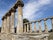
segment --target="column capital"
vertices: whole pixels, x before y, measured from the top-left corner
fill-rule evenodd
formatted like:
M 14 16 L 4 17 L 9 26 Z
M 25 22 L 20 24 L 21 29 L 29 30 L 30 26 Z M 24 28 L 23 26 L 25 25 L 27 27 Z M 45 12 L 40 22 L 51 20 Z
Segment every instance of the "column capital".
M 45 21 L 49 18 L 45 18 L 43 20 Z
M 52 19 L 53 19 L 53 17 L 49 18 Z
M 24 5 L 23 1 L 19 0 L 18 0 L 16 4 L 18 6 L 19 6 L 23 7 Z
M 7 17 L 5 16 L 7 15 L 3 16 L 2 20 L 6 19 Z
M 9 16 L 12 15 L 8 12 L 8 14 L 7 12 L 5 16 Z
M 16 9 L 15 8 L 11 8 L 9 12 L 9 13 L 14 12 L 16 12 Z
M 41 22 L 43 20 L 38 20 L 38 22 Z

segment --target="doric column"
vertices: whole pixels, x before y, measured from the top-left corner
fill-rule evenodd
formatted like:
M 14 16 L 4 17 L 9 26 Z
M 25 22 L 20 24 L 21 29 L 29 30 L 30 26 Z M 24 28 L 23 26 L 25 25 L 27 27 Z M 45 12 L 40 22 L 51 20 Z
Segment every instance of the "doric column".
M 26 33 L 26 24 L 24 24 L 24 33 Z
M 2 26 L 1 33 L 4 33 L 4 20 L 2 18 Z
M 10 13 L 7 13 L 7 31 L 9 34 L 10 30 Z
M 7 20 L 5 15 L 4 20 L 4 33 L 7 33 Z
M 34 24 L 34 32 L 36 32 L 36 21 Z
M 22 8 L 24 5 L 22 1 L 20 0 L 18 0 L 17 4 L 18 6 L 18 19 L 17 30 L 17 34 L 23 33 L 23 19 Z
M 30 23 L 30 34 L 32 31 L 32 23 Z
M 46 22 L 47 19 L 44 19 L 45 31 L 45 33 L 48 33 L 48 28 Z
M 14 22 L 15 16 L 15 12 L 16 10 L 12 8 L 11 11 L 11 19 L 10 23 L 11 25 L 10 29 L 10 33 L 14 33 L 14 24 L 15 26 Z
M 42 33 L 41 24 L 41 20 L 38 21 L 39 25 L 39 33 Z
M 29 23 L 27 23 L 27 32 L 29 32 Z
M 53 32 L 53 16 L 51 19 L 52 29 Z

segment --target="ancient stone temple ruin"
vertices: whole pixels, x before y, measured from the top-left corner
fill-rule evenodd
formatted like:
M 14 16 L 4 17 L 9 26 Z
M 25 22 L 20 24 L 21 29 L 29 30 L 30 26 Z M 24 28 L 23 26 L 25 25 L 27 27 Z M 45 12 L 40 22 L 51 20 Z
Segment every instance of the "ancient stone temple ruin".
M 53 39 L 49 37 L 53 35 L 50 34 L 53 34 L 53 33 L 48 31 L 48 28 L 46 22 L 49 18 L 51 20 L 52 28 L 53 31 L 53 17 L 46 18 L 36 21 L 29 22 L 25 23 L 23 23 L 23 14 L 22 9 L 24 5 L 23 1 L 22 0 L 18 0 L 12 8 L 2 17 L 2 27 L 0 29 L 1 29 L 0 36 L 0 40 L 48 40 L 52 39 L 50 40 L 53 40 Z M 14 23 L 15 25 L 14 20 L 15 22 L 14 18 L 15 20 L 15 14 L 17 7 L 18 9 L 18 13 L 17 17 L 18 15 L 18 20 L 16 29 L 14 27 Z M 41 21 L 44 21 L 45 29 L 46 30 L 42 31 L 41 26 Z M 36 25 L 37 21 L 39 26 L 39 31 L 36 30 Z M 34 32 L 32 29 L 32 23 L 34 23 Z M 16 32 L 14 31 L 16 30 Z M 23 25 L 24 25 L 24 26 L 23 27 Z M 49 38 L 50 38 L 50 39 L 49 39 Z

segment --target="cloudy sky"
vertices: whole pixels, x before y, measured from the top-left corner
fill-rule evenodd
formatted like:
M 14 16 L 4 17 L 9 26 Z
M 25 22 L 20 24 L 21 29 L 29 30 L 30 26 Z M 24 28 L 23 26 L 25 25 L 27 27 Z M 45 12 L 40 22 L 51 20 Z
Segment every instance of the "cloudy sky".
M 26 18 L 31 21 L 36 20 L 41 18 L 45 18 L 48 17 L 53 16 L 53 0 L 23 0 L 24 4 L 23 11 L 23 18 Z M 17 0 L 0 0 L 0 27 L 2 23 L 1 19 L 4 14 L 5 16 L 5 14 L 13 5 L 14 4 L 15 4 Z M 16 11 L 16 13 L 17 13 L 17 12 Z M 17 19 L 17 16 L 16 17 Z

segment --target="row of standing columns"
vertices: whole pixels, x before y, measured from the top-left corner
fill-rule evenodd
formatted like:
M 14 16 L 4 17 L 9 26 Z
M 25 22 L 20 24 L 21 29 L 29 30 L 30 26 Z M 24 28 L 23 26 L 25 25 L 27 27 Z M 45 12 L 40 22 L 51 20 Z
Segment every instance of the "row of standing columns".
M 2 32 L 7 33 L 14 33 L 14 21 L 16 8 L 18 8 L 18 18 L 17 27 L 17 31 L 15 32 L 19 33 L 28 32 L 32 32 L 32 23 L 23 24 L 23 19 L 22 8 L 24 5 L 22 1 L 20 0 L 18 0 L 18 1 L 12 9 L 11 7 L 11 9 L 2 19 L 2 31 L 0 32 L 4 33 Z M 45 31 L 47 34 L 48 32 L 48 26 L 47 28 L 46 21 L 48 19 L 44 19 Z M 39 32 L 42 33 L 41 24 L 40 25 L 41 20 L 39 21 L 37 21 L 39 25 Z M 34 26 L 34 30 L 36 33 L 36 22 L 33 23 L 35 23 Z M 53 17 L 49 19 L 52 19 L 52 31 L 53 29 Z M 24 28 L 23 26 L 24 24 Z
M 6 15 L 5 19 L 2 19 L 2 28 L 1 33 L 14 33 L 14 16 L 15 16 L 13 11 L 12 10 L 11 14 Z
M 14 29 L 15 25 L 14 27 L 15 23 L 14 22 L 15 20 L 14 21 L 15 17 L 15 13 L 17 8 L 18 8 L 18 16 L 17 29 L 17 34 L 24 32 L 23 31 L 23 19 L 22 8 L 24 5 L 23 1 L 22 0 L 18 0 L 14 6 L 10 9 L 8 13 L 5 13 L 7 14 L 3 16 L 2 21 L 2 28 L 1 32 L 4 33 L 14 33 L 15 30 Z
M 42 33 L 42 28 L 41 21 L 43 20 L 44 22 L 44 33 L 48 33 L 49 30 L 48 29 L 47 22 L 45 22 L 49 19 L 51 20 L 52 28 L 53 31 L 53 17 L 49 18 L 46 18 L 41 20 L 32 22 L 30 23 L 24 23 L 23 32 L 26 33 L 32 33 L 33 30 L 32 29 L 33 25 L 32 27 L 32 23 L 35 23 L 33 24 L 34 26 L 34 32 L 36 33 L 37 32 L 36 28 L 36 24 L 38 21 L 39 28 L 39 33 Z M 49 23 L 49 25 L 50 25 L 50 24 Z

